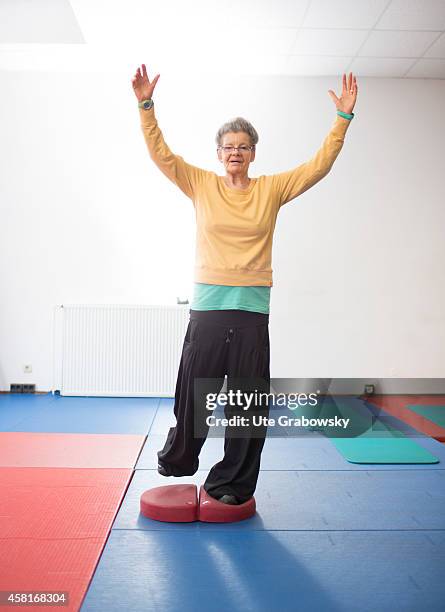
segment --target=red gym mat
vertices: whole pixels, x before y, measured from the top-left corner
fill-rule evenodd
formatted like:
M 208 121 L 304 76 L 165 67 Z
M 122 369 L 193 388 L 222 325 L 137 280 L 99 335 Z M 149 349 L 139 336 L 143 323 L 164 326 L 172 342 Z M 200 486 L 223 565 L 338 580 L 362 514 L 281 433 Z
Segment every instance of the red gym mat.
M 0 468 L 0 591 L 68 591 L 70 604 L 64 610 L 78 610 L 95 568 L 113 521 L 132 475 L 131 469 Z M 26 606 L 19 609 L 48 610 L 47 606 Z M 17 606 L 1 606 L 1 609 L 17 609 Z
M 389 396 L 381 395 L 377 395 L 365 398 L 367 401 L 383 409 L 384 411 L 406 423 L 418 431 L 441 442 L 445 442 L 445 431 L 443 428 L 422 416 L 407 408 L 406 405 L 426 405 L 424 406 L 444 405 L 444 396 L 404 395 L 393 395 Z
M 0 467 L 42 467 L 97 468 L 130 468 L 134 467 L 145 439 L 144 435 L 116 434 L 89 434 L 4 432 L 0 432 Z

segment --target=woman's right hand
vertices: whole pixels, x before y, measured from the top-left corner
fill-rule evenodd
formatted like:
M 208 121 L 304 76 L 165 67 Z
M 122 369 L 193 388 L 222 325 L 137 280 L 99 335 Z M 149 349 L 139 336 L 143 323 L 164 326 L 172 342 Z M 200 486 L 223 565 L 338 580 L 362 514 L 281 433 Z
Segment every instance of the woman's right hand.
M 138 100 L 140 102 L 147 99 L 151 99 L 154 91 L 155 87 L 160 75 L 158 73 L 151 82 L 149 81 L 145 64 L 142 64 L 142 72 L 140 67 L 138 68 L 132 80 L 133 89 Z

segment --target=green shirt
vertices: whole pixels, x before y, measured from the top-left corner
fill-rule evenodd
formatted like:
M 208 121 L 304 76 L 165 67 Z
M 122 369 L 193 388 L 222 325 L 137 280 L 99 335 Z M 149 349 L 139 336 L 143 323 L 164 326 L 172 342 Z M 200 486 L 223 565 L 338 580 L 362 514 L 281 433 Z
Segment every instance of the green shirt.
M 233 286 L 198 283 L 194 283 L 194 294 L 191 306 L 192 310 L 225 310 L 238 309 L 269 314 L 270 298 L 270 293 L 271 287 L 265 286 Z

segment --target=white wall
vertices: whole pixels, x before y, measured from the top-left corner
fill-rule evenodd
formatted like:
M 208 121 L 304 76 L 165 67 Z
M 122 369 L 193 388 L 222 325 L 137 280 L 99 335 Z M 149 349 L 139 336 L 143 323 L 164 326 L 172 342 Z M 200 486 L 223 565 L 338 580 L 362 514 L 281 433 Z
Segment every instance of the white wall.
M 39 391 L 52 388 L 51 338 L 53 305 L 67 303 L 176 303 L 176 296 L 191 296 L 195 230 L 193 204 L 155 168 L 146 151 L 130 81 L 137 66 L 129 67 L 128 73 L 105 74 L 1 72 L 0 110 L 0 193 L 1 201 L 0 256 L 2 295 L 0 306 L 0 389 L 7 390 L 12 382 L 35 382 Z M 273 377 L 445 377 L 445 293 L 443 280 L 445 211 L 443 194 L 445 81 L 358 78 L 359 98 L 344 147 L 330 174 L 315 187 L 281 209 L 276 227 L 273 256 L 274 282 L 270 322 L 272 351 L 271 372 Z M 260 141 L 251 176 L 290 169 L 313 156 L 335 120 L 335 108 L 326 90 L 339 90 L 340 79 L 276 77 L 228 78 L 178 78 L 162 73 L 156 92 L 157 117 L 169 146 L 191 163 L 222 172 L 215 154 L 214 135 L 221 123 L 238 114 L 247 117 L 259 131 Z M 23 374 L 23 364 L 33 365 L 33 373 Z

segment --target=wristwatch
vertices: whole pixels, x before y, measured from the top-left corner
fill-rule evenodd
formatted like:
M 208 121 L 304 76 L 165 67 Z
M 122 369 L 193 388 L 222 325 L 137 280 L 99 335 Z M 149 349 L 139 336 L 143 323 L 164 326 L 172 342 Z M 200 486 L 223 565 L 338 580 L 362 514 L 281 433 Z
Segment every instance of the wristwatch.
M 144 110 L 148 110 L 152 108 L 154 104 L 154 103 L 152 99 L 147 99 L 138 103 L 138 107 L 144 109 Z

